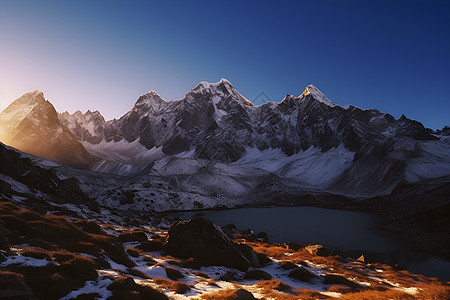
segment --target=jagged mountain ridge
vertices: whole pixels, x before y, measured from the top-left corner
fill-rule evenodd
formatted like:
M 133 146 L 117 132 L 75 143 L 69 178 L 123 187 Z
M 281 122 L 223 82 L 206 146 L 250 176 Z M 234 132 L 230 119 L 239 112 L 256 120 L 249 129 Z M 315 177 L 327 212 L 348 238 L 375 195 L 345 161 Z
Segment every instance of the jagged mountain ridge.
M 97 160 L 94 156 L 87 152 L 68 128 L 61 124 L 58 114 L 53 106 L 49 101 L 45 100 L 43 93 L 38 91 L 33 91 L 22 96 L 0 113 L 0 140 L 4 143 L 12 146 L 24 152 L 79 168 L 87 168 Z
M 358 152 L 356 158 L 363 156 L 372 148 L 377 148 L 380 152 L 383 145 L 393 138 L 406 137 L 416 140 L 436 140 L 435 136 L 419 122 L 410 120 L 403 116 L 397 121 L 391 115 L 381 113 L 376 110 L 364 110 L 351 106 L 345 109 L 332 103 L 315 87 L 311 85 L 298 97 L 288 95 L 279 103 L 269 102 L 256 107 L 236 91 L 228 81 L 224 79 L 217 83 L 211 84 L 203 82 L 186 94 L 183 99 L 175 101 L 164 101 L 154 90 L 140 97 L 131 110 L 119 119 L 106 122 L 100 114 L 88 112 L 83 115 L 78 112 L 76 118 L 66 113 L 60 115 L 61 121 L 72 130 L 80 141 L 86 141 L 92 144 L 98 144 L 101 140 L 117 142 L 124 139 L 129 142 L 138 141 L 148 149 L 161 147 L 164 154 L 171 155 L 195 149 L 195 157 L 225 161 L 234 161 L 243 156 L 246 147 L 255 147 L 261 150 L 272 148 L 281 148 L 288 156 L 314 146 L 326 151 L 343 143 L 348 150 Z M 94 131 L 89 122 L 95 117 Z
M 74 118 L 66 113 L 60 115 L 60 120 L 70 128 L 81 128 L 75 134 L 88 150 L 115 162 L 104 161 L 96 166 L 95 170 L 125 174 L 134 168 L 130 164 L 144 165 L 160 161 L 152 167 L 163 173 L 172 168 L 173 161 L 168 162 L 170 166 L 162 166 L 165 156 L 184 157 L 177 162 L 184 169 L 188 159 L 194 159 L 189 164 L 195 177 L 202 169 L 197 169 L 195 160 L 204 159 L 209 161 L 230 163 L 239 176 L 245 176 L 236 170 L 243 167 L 263 170 L 273 173 L 282 178 L 296 179 L 301 188 L 312 188 L 350 195 L 370 195 L 389 194 L 399 182 L 413 182 L 428 178 L 450 175 L 450 145 L 448 139 L 439 137 L 420 123 L 402 116 L 397 120 L 390 115 L 374 109 L 365 110 L 352 106 L 344 108 L 333 103 L 313 85 L 309 85 L 299 97 L 288 95 L 280 102 L 269 102 L 256 107 L 236 91 L 228 80 L 223 79 L 217 83 L 200 83 L 180 100 L 166 102 L 154 90 L 140 97 L 131 110 L 119 119 L 104 121 L 100 114 L 87 113 Z M 95 118 L 96 127 L 92 127 L 89 118 Z M 108 156 L 116 151 L 116 155 Z
M 217 83 L 202 82 L 186 94 L 182 100 L 165 101 L 153 90 L 139 98 L 131 110 L 119 119 L 106 121 L 98 111 L 59 114 L 61 128 L 68 128 L 89 153 L 103 159 L 90 166 L 91 170 L 124 175 L 161 176 L 176 180 L 178 191 L 189 193 L 201 185 L 201 193 L 207 200 L 210 193 L 219 194 L 220 198 L 237 201 L 250 193 L 257 193 L 265 182 L 285 180 L 286 184 L 300 191 L 315 191 L 365 197 L 388 194 L 401 182 L 410 182 L 450 175 L 450 139 L 446 135 L 426 129 L 421 123 L 402 117 L 396 120 L 390 115 L 374 110 L 363 110 L 353 106 L 344 108 L 333 103 L 313 85 L 308 86 L 299 97 L 288 95 L 280 102 L 270 102 L 256 106 L 236 91 L 228 80 L 223 79 Z M 186 208 L 190 206 L 196 197 L 187 196 Z M 254 176 L 259 179 L 249 181 L 247 176 Z M 22 135 L 26 141 L 28 135 Z

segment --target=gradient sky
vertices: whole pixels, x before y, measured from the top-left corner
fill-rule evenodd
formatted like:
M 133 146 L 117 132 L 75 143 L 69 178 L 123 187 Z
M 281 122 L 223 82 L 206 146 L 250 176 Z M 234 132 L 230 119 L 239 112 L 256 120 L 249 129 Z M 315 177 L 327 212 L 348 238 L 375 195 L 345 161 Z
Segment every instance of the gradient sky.
M 351 104 L 364 108 L 375 108 L 399 118 L 403 112 L 407 117 L 421 121 L 425 126 L 436 129 L 450 124 L 450 1 L 416 1 L 412 0 L 398 1 L 322 0 L 289 2 L 235 1 L 46 1 L 0 1 L 0 109 L 4 109 L 11 102 L 22 94 L 35 89 L 41 90 L 59 111 L 98 110 L 108 119 L 119 117 L 131 108 L 138 96 L 154 88 L 165 100 L 179 99 L 200 81 L 217 82 L 223 77 L 231 81 L 235 88 L 252 102 L 261 91 L 277 102 L 287 94 L 299 95 L 309 83 L 313 83 L 337 105 Z

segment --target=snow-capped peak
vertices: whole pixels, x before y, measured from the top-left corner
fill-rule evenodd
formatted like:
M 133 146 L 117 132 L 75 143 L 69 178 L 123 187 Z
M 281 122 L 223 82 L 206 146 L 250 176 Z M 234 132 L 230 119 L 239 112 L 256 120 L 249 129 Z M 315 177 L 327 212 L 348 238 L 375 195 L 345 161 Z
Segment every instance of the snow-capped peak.
M 249 106 L 253 106 L 253 103 L 241 95 L 232 85 L 229 80 L 223 78 L 218 82 L 214 83 L 210 83 L 206 81 L 200 82 L 196 87 L 186 94 L 187 95 L 192 92 L 197 93 L 207 93 L 221 97 L 227 94 L 231 95 L 234 99 L 238 101 L 242 104 Z
M 45 102 L 44 93 L 38 90 L 34 90 L 34 91 L 27 93 L 22 96 L 14 101 L 15 102 L 18 104 L 36 104 Z
M 218 82 L 214 83 L 210 83 L 206 81 L 202 81 L 192 90 L 199 91 L 209 90 L 212 91 L 217 90 L 218 86 L 222 84 L 227 88 L 234 89 L 232 85 L 229 80 L 223 78 Z
M 135 104 L 135 108 L 137 106 L 142 106 L 151 104 L 157 102 L 157 103 L 161 102 L 165 102 L 164 101 L 157 92 L 153 89 L 147 93 L 139 97 Z
M 337 105 L 335 104 L 326 97 L 318 88 L 311 84 L 307 86 L 304 91 L 300 96 L 300 98 L 306 97 L 307 95 L 311 95 L 314 99 L 331 107 L 333 107 Z

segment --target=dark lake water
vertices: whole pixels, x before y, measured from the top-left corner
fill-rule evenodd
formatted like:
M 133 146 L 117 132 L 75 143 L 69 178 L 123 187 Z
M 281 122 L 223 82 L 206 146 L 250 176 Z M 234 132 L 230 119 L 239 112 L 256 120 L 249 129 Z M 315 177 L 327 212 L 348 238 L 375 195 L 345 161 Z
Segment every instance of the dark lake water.
M 232 223 L 240 229 L 251 229 L 257 232 L 263 231 L 267 233 L 271 242 L 281 243 L 286 242 L 294 242 L 316 244 L 321 244 L 332 249 L 339 249 L 347 256 L 356 258 L 363 254 L 370 261 L 377 261 L 392 265 L 396 264 L 415 273 L 436 277 L 446 281 L 450 281 L 450 262 L 438 258 L 433 256 L 415 251 L 407 247 L 394 236 L 378 229 L 381 225 L 381 220 L 379 216 L 371 213 L 337 210 L 309 207 L 276 207 L 272 208 L 253 208 L 207 211 L 185 212 L 175 214 L 182 218 L 204 217 L 220 226 Z

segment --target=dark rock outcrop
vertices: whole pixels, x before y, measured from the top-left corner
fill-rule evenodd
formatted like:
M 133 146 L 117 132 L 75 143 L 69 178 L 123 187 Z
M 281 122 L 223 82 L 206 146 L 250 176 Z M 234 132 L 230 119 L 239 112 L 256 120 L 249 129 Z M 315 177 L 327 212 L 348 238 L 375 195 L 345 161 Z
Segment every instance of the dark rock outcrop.
M 251 292 L 248 291 L 244 289 L 237 289 L 233 294 L 229 296 L 229 299 L 240 300 L 252 300 L 256 299 Z
M 168 253 L 176 257 L 185 258 L 194 258 L 199 259 L 208 264 L 213 265 L 220 265 L 245 271 L 251 266 L 249 259 L 240 251 L 237 245 L 233 242 L 223 233 L 221 229 L 208 220 L 201 218 L 197 218 L 185 221 L 175 222 L 170 227 L 164 246 L 164 250 Z
M 321 245 L 308 245 L 310 246 L 306 246 L 305 249 L 306 250 L 311 254 L 317 256 L 328 256 L 329 254 L 329 253 L 328 249 Z
M 360 288 L 361 286 L 354 282 L 349 280 L 346 278 L 340 275 L 336 274 L 326 274 L 323 281 L 324 284 L 340 284 L 348 286 L 352 288 Z
M 133 278 L 129 277 L 119 277 L 113 281 L 107 289 L 113 292 L 113 296 L 107 299 L 115 300 L 128 299 L 142 299 L 142 300 L 146 299 L 165 300 L 170 299 L 160 292 L 146 285 L 140 285 L 135 282 Z
M 268 273 L 262 270 L 255 269 L 247 272 L 246 273 L 244 277 L 245 279 L 264 280 L 268 280 L 272 279 L 272 276 Z
M 4 271 L 0 271 L 0 299 L 35 299 L 33 291 L 24 283 L 22 275 L 12 272 Z
M 173 280 L 177 280 L 182 278 L 185 276 L 178 270 L 173 268 L 167 267 L 165 269 L 167 277 Z
M 314 274 L 302 267 L 296 267 L 290 272 L 288 276 L 295 279 L 302 281 L 308 282 L 309 281 L 313 278 L 316 277 Z

